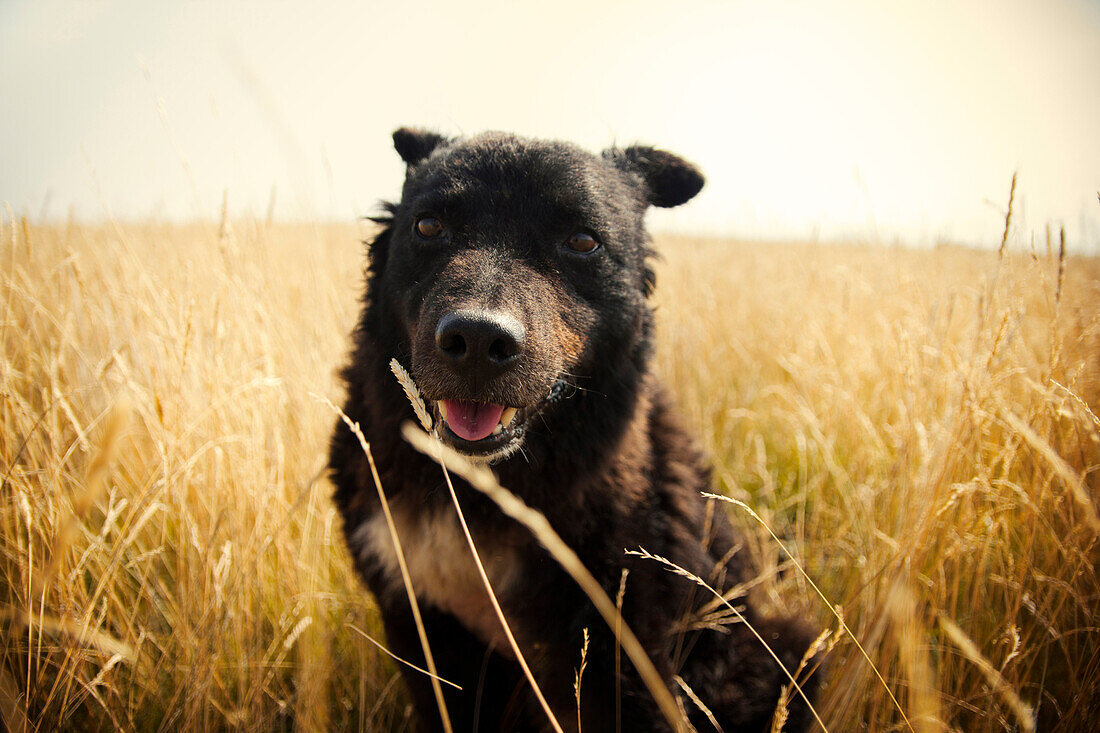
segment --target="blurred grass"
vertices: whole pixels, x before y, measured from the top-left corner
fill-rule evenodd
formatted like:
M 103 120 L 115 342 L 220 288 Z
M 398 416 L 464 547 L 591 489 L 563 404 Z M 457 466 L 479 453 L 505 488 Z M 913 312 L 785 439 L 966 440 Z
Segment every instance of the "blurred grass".
M 402 730 L 409 727 L 407 705 L 393 664 L 354 629 L 383 638 L 371 601 L 352 571 L 322 470 L 333 414 L 310 395 L 341 398 L 334 370 L 344 361 L 361 289 L 363 231 L 353 227 L 263 224 L 34 226 L 16 220 L 0 230 L 0 302 L 3 312 L 0 432 L 0 713 L 10 729 L 235 730 Z M 754 244 L 681 238 L 660 241 L 657 366 L 715 463 L 716 490 L 747 501 L 794 552 L 859 639 L 904 710 L 904 718 L 849 638 L 837 645 L 821 710 L 831 730 L 928 730 L 1020 730 L 1020 703 L 1036 711 L 1040 730 L 1089 731 L 1100 712 L 1100 630 L 1095 523 L 1100 439 L 1100 261 L 1010 248 L 1005 256 L 950 247 L 919 251 L 866 246 Z M 731 508 L 773 578 L 761 586 L 770 604 L 835 627 L 836 623 L 761 525 Z
M 940 617 L 959 625 L 1014 691 L 1037 712 L 1041 730 L 1092 730 L 1100 710 L 1100 644 L 1095 503 L 1100 462 L 1100 261 L 1074 258 L 1066 261 L 1060 290 L 1058 255 L 1006 254 L 946 247 L 925 251 L 870 247 L 734 246 L 721 242 L 685 241 L 669 248 L 658 297 L 664 317 L 657 362 L 713 457 L 719 489 L 752 504 L 790 545 L 866 647 L 917 730 L 1016 730 L 1019 723 L 983 671 L 941 632 Z M 860 653 L 844 645 L 833 654 L 832 680 L 822 710 L 837 731 L 908 729 Z M 772 600 L 811 599 L 795 608 L 830 623 L 797 574 L 788 573 Z M 757 535 L 756 552 L 776 567 L 782 559 L 773 540 Z
M 334 368 L 343 359 L 357 304 L 361 253 L 354 228 L 266 227 L 251 223 L 236 231 L 200 226 L 7 229 L 4 233 L 2 418 L 3 526 L 0 585 L 4 607 L 3 686 L 34 728 L 153 730 L 401 728 L 394 669 L 350 625 L 382 637 L 370 602 L 351 570 L 328 485 L 322 474 L 333 416 L 309 396 L 338 394 Z M 101 424 L 123 395 L 132 412 L 99 502 L 81 511 L 88 467 L 104 449 Z M 55 535 L 74 513 L 79 530 L 73 540 L 54 550 Z M 114 639 L 131 651 L 118 660 L 97 638 Z M 41 593 L 34 592 L 42 567 L 57 562 Z

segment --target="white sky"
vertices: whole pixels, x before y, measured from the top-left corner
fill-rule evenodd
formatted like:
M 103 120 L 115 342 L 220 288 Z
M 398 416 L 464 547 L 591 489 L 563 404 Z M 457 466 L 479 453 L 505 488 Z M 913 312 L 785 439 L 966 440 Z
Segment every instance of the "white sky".
M 30 217 L 215 217 L 226 189 L 232 214 L 265 216 L 274 186 L 278 216 L 350 220 L 398 193 L 403 171 L 388 136 L 395 127 L 412 123 L 453 134 L 499 129 L 573 140 L 592 149 L 640 141 L 667 148 L 699 163 L 709 179 L 703 195 L 680 210 L 653 212 L 654 228 L 768 238 L 821 236 L 929 243 L 944 238 L 987 244 L 998 242 L 1012 172 L 1019 170 L 1020 243 L 1049 223 L 1065 224 L 1072 248 L 1100 249 L 1100 5 L 1096 0 L 868 2 L 629 2 L 625 0 L 561 0 L 555 3 L 485 2 L 134 2 L 127 0 L 0 0 L 0 199 Z

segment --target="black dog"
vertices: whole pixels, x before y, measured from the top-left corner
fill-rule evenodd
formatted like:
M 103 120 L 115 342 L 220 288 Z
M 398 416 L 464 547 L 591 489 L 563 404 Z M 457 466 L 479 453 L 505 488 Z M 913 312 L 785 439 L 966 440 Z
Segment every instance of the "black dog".
M 677 675 L 728 731 L 767 731 L 788 677 L 749 626 L 792 673 L 799 667 L 813 635 L 795 620 L 762 618 L 743 596 L 734 600 L 746 622 L 699 623 L 699 611 L 714 596 L 654 561 L 624 553 L 641 547 L 707 580 L 722 592 L 752 577 L 752 567 L 719 507 L 707 507 L 708 470 L 650 372 L 654 319 L 646 299 L 655 283 L 643 218 L 648 206 L 674 207 L 691 199 L 703 186 L 702 174 L 681 158 L 649 147 L 611 148 L 598 157 L 571 145 L 493 133 L 453 141 L 433 133 L 404 129 L 394 133 L 394 145 L 408 167 L 401 199 L 380 221 L 385 227 L 370 244 L 366 294 L 350 365 L 342 373 L 348 384 L 347 415 L 362 426 L 393 511 L 439 673 L 463 689 L 444 688 L 455 731 L 550 729 L 507 644 L 464 544 L 440 469 L 401 440 L 399 427 L 412 411 L 388 364 L 393 357 L 407 367 L 435 414 L 437 433 L 458 451 L 491 464 L 503 485 L 542 512 L 614 599 L 627 569 L 623 614 L 672 690 L 679 692 Z M 591 636 L 581 694 L 582 729 L 591 732 L 668 730 L 652 698 L 589 600 L 526 531 L 470 487 L 459 483 L 457 490 L 481 556 L 521 649 L 562 726 L 575 730 L 578 716 L 573 685 L 585 628 Z M 366 458 L 355 436 L 340 422 L 332 440 L 330 462 L 347 539 L 358 568 L 378 601 L 392 652 L 422 666 L 423 656 Z M 405 676 L 425 730 L 442 725 L 428 678 L 410 670 Z M 786 730 L 804 730 L 811 719 L 803 699 L 792 696 Z M 685 697 L 684 710 L 699 730 L 712 728 L 703 712 Z M 809 696 L 818 684 L 812 676 L 801 684 Z

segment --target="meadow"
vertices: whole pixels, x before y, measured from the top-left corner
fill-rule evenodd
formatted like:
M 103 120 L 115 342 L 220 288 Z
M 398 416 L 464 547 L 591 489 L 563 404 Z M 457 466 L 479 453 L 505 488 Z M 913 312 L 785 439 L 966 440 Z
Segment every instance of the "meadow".
M 343 392 L 334 372 L 344 361 L 359 301 L 367 226 L 273 224 L 252 220 L 188 224 L 37 225 L 8 217 L 0 231 L 0 308 L 4 309 L 0 377 L 0 712 L 8 730 L 410 730 L 413 723 L 396 666 L 374 642 L 385 643 L 372 602 L 353 573 L 324 471 L 327 442 Z M 1100 715 L 1100 517 L 1100 259 L 1062 254 L 1058 237 L 1011 234 L 1000 251 L 946 246 L 922 250 L 864 244 L 761 243 L 666 237 L 657 239 L 659 341 L 655 365 L 714 464 L 714 491 L 746 503 L 722 505 L 745 533 L 764 570 L 756 592 L 763 603 L 833 629 L 830 675 L 817 709 L 830 731 L 1091 731 Z

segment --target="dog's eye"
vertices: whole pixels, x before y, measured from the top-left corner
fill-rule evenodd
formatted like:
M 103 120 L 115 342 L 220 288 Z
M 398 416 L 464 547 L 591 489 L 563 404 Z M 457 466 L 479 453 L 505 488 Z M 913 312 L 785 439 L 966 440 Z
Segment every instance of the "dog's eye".
M 595 238 L 589 234 L 584 232 L 577 232 L 567 240 L 566 245 L 569 249 L 575 252 L 585 254 L 590 253 L 597 249 L 599 244 Z
M 419 218 L 415 224 L 415 228 L 418 234 L 423 237 L 429 239 L 433 239 L 441 237 L 445 231 L 442 222 L 437 218 L 428 216 Z

